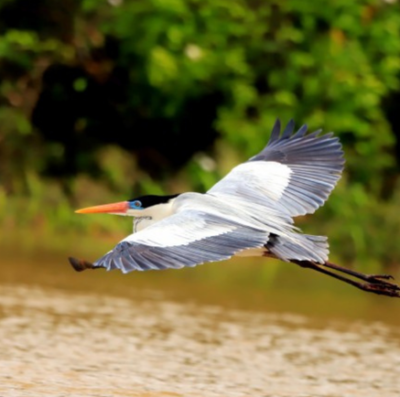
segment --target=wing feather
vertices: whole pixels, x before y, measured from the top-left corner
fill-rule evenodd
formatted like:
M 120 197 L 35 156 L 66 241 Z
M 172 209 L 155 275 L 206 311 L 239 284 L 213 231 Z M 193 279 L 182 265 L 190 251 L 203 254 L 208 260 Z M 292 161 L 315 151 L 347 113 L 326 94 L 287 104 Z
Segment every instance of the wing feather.
M 270 141 L 268 142 L 272 142 L 279 139 L 281 127 L 281 124 L 279 119 L 277 119 L 275 123 L 271 132 Z
M 269 233 L 261 229 L 242 225 L 229 219 L 204 212 L 188 211 L 182 211 L 160 221 L 142 231 L 132 234 L 123 240 L 113 249 L 93 264 L 94 267 L 102 267 L 108 270 L 119 269 L 124 273 L 136 270 L 142 271 L 149 270 L 158 270 L 170 268 L 178 269 L 184 267 L 191 267 L 207 262 L 219 261 L 229 258 L 239 251 L 249 248 L 259 248 L 264 246 L 268 239 Z M 158 242 L 153 238 L 158 236 Z
M 207 192 L 214 195 L 229 194 L 247 200 L 251 200 L 250 192 L 257 196 L 257 200 L 260 201 L 259 192 L 265 196 L 265 205 L 270 206 L 271 197 L 275 202 L 275 208 L 293 217 L 315 212 L 315 210 L 324 204 L 340 177 L 344 166 L 343 151 L 338 138 L 331 133 L 321 135 L 321 129 L 306 135 L 308 126 L 304 125 L 293 135 L 294 123 L 291 119 L 281 135 L 279 134 L 280 124 L 279 120 L 274 125 L 270 140 L 267 145 L 262 151 L 247 162 L 236 167 L 226 176 Z M 247 197 L 242 197 L 240 192 L 247 191 Z M 238 185 L 242 186 L 238 190 Z
M 298 138 L 303 137 L 306 133 L 308 129 L 307 125 L 305 123 L 304 125 L 300 127 L 300 128 L 293 136 L 293 138 Z
M 290 137 L 294 130 L 295 124 L 293 119 L 291 119 L 288 123 L 284 130 L 282 134 L 282 139 L 286 139 Z

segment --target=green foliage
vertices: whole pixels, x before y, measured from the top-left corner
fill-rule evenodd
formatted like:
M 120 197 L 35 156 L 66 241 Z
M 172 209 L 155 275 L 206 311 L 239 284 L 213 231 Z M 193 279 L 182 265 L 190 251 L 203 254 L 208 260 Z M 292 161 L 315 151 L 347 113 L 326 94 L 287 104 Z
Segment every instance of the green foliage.
M 227 101 L 219 110 L 219 116 L 216 122 L 219 130 L 229 142 L 243 149 L 243 157 L 252 155 L 265 141 L 265 136 L 277 114 L 286 119 L 293 117 L 316 127 L 325 125 L 338 132 L 351 132 L 359 142 L 355 149 L 358 155 L 375 157 L 375 161 L 363 165 L 363 183 L 370 184 L 367 176 L 391 165 L 393 160 L 385 154 L 384 148 L 393 143 L 389 128 L 379 104 L 388 92 L 399 89 L 400 55 L 400 12 L 391 6 L 374 2 L 330 2 L 323 7 L 317 5 L 310 7 L 299 1 L 260 3 L 250 1 L 210 0 L 164 1 L 128 2 L 112 9 L 113 18 L 103 24 L 104 32 L 117 37 L 121 41 L 122 61 L 128 64 L 139 62 L 139 70 L 130 78 L 142 81 L 169 96 L 163 108 L 163 113 L 169 116 L 185 97 L 199 95 L 206 90 L 223 91 Z
M 2 196 L 28 194 L 37 200 L 45 200 L 46 192 L 37 193 L 32 184 L 43 168 L 41 153 L 52 150 L 53 146 L 37 138 L 28 120 L 40 87 L 40 76 L 46 66 L 59 62 L 71 65 L 79 65 L 95 78 L 102 78 L 117 67 L 128 70 L 128 96 L 120 106 L 129 109 L 140 109 L 151 117 L 174 119 L 189 99 L 200 98 L 211 93 L 220 93 L 223 99 L 214 122 L 223 146 L 230 150 L 219 150 L 221 155 L 211 173 L 198 154 L 188 163 L 176 185 L 185 185 L 206 189 L 227 171 L 225 153 L 234 150 L 239 161 L 244 160 L 260 150 L 266 143 L 270 129 L 277 116 L 286 121 L 293 117 L 298 124 L 306 122 L 314 129 L 322 127 L 339 135 L 345 147 L 347 166 L 346 177 L 321 213 L 307 222 L 314 233 L 323 232 L 331 236 L 332 250 L 347 260 L 371 258 L 375 261 L 400 262 L 400 248 L 386 236 L 400 230 L 397 212 L 400 203 L 398 186 L 386 177 L 390 173 L 396 180 L 400 173 L 394 152 L 395 139 L 385 106 L 387 98 L 400 92 L 400 9 L 397 4 L 374 0 L 360 1 L 329 0 L 323 4 L 297 0 L 260 2 L 253 0 L 149 0 L 122 1 L 84 0 L 73 15 L 74 25 L 70 43 L 57 36 L 43 39 L 40 32 L 10 29 L 0 36 L 0 58 L 18 68 L 17 76 L 2 68 L 3 77 L 0 83 L 0 155 L 11 167 L 0 166 L 1 202 Z M 141 180 L 141 187 L 155 189 L 158 184 L 143 170 L 138 170 L 126 161 L 113 161 L 113 152 L 108 150 L 109 160 L 98 161 L 103 181 L 111 188 L 126 194 L 126 184 Z M 111 58 L 96 58 L 93 54 L 102 49 L 110 37 L 118 43 L 118 52 Z M 72 85 L 75 91 L 84 92 L 90 83 L 84 78 L 77 78 Z M 68 224 L 67 212 L 60 212 L 58 222 Z M 14 160 L 21 152 L 22 163 Z M 77 187 L 73 185 L 73 191 L 77 197 Z
M 31 111 L 35 103 L 40 87 L 40 79 L 45 67 L 52 62 L 69 62 L 72 57 L 72 47 L 63 44 L 56 38 L 42 40 L 36 32 L 25 30 L 10 29 L 0 36 L 0 71 L 1 75 L 0 84 L 0 184 L 5 186 L 8 193 L 27 193 L 28 173 L 39 171 L 43 165 L 40 160 L 43 149 L 39 142 L 39 138 L 33 134 L 33 129 L 30 119 Z

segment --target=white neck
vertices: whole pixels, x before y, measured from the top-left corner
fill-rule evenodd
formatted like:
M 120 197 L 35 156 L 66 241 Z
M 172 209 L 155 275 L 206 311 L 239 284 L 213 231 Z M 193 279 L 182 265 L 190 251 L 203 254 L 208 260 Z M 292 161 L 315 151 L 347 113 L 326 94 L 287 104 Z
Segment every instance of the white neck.
M 174 200 L 170 200 L 168 203 L 164 203 L 155 205 L 151 207 L 136 212 L 134 223 L 134 232 L 138 232 L 155 223 L 173 214 L 173 208 L 172 208 Z

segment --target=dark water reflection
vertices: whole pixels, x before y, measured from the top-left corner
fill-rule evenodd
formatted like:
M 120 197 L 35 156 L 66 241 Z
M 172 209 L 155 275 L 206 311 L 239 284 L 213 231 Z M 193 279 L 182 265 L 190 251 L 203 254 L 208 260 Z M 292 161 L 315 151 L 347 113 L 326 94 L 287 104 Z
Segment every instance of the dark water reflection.
M 305 396 L 371 396 L 398 397 L 400 393 L 400 333 L 394 323 L 367 319 L 333 319 L 246 307 L 238 310 L 217 301 L 200 303 L 189 297 L 182 299 L 189 290 L 182 287 L 181 299 L 172 299 L 168 291 L 154 290 L 144 287 L 123 297 L 112 292 L 120 278 L 88 275 L 78 279 L 74 273 L 63 273 L 59 268 L 42 268 L 43 272 L 53 276 L 49 279 L 31 276 L 18 282 L 13 272 L 16 266 L 29 268 L 29 264 L 15 263 L 3 271 L 0 289 L 0 397 L 39 396 L 59 397 L 64 396 L 205 396 L 253 396 L 258 397 Z M 74 290 L 67 290 L 64 286 L 81 281 L 100 286 L 99 290 L 81 285 Z M 61 282 L 66 274 L 71 274 L 68 279 Z

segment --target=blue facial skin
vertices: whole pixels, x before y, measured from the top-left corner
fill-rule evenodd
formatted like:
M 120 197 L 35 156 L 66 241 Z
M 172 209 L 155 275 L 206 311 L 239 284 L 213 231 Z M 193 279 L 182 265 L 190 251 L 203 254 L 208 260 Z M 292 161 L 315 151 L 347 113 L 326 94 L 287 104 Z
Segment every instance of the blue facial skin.
M 139 210 L 143 209 L 143 207 L 141 201 L 137 200 L 135 200 L 127 202 L 129 203 L 129 207 L 130 209 Z

